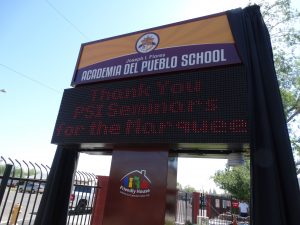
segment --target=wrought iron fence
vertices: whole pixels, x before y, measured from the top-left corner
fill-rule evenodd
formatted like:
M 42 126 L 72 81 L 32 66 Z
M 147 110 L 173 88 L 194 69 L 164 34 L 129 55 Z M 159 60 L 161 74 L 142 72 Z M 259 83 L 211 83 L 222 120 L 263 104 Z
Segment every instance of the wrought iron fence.
M 98 186 L 97 185 L 97 179 L 95 175 L 89 173 L 77 171 L 75 177 L 75 179 L 70 198 L 69 213 L 67 223 L 67 225 L 88 225 L 92 224 L 92 217 L 94 202 Z
M 179 191 L 177 195 L 177 204 L 176 219 L 176 223 L 179 224 L 186 224 L 190 221 L 192 221 L 192 207 L 191 200 L 192 202 L 192 197 L 191 193 L 186 192 L 182 191 Z
M 0 161 L 0 224 L 2 225 L 7 224 L 30 225 L 34 224 L 35 217 L 37 212 L 47 179 L 50 170 L 50 166 L 30 162 L 2 158 L 1 156 Z M 97 179 L 94 174 L 78 171 L 75 173 L 75 179 L 70 198 L 69 211 L 67 225 L 87 225 L 91 224 L 91 219 L 94 201 L 97 185 Z
M 234 209 L 232 203 L 238 201 L 231 198 L 233 197 L 226 195 L 215 195 L 203 193 L 199 193 L 199 199 L 195 199 L 195 196 L 189 193 L 183 191 L 179 191 L 177 195 L 176 225 L 187 225 L 191 224 L 208 225 L 232 225 L 235 219 L 238 225 L 245 225 L 250 224 L 250 217 L 245 218 L 241 218 L 238 214 L 238 209 Z M 195 204 L 198 204 L 196 210 L 195 208 Z M 193 216 L 194 213 L 197 216 Z

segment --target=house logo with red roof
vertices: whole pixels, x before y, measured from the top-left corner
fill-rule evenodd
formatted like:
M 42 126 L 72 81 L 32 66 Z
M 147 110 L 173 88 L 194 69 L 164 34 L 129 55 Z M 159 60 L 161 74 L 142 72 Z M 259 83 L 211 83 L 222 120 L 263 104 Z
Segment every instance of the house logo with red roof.
M 147 177 L 146 172 L 146 170 L 135 170 L 128 173 L 121 178 L 120 183 L 121 183 L 120 188 L 120 193 L 123 195 L 131 197 L 150 197 L 151 187 L 151 180 Z

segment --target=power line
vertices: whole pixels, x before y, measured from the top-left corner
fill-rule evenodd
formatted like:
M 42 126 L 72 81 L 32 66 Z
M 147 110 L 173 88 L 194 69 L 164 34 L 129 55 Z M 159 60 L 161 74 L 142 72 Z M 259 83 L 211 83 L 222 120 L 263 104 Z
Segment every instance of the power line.
M 49 86 L 48 85 L 41 82 L 22 73 L 17 71 L 12 68 L 0 63 L 0 67 L 1 66 L 12 72 L 21 76 L 37 84 L 55 92 L 61 94 L 61 92 Z
M 44 1 L 60 16 L 68 23 L 78 32 L 87 40 L 89 40 L 89 39 L 84 33 L 80 31 L 80 29 L 76 26 L 67 18 L 51 3 L 47 0 Z

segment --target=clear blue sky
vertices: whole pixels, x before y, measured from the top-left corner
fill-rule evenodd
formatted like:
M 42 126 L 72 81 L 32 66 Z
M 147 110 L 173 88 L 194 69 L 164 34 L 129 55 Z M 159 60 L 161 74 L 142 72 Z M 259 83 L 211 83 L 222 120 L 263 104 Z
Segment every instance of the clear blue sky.
M 60 0 L 1 0 L 0 8 L 0 89 L 5 89 L 6 93 L 0 92 L 0 155 L 23 160 L 51 164 L 56 147 L 50 143 L 54 126 L 59 108 L 63 90 L 69 88 L 80 47 L 82 43 L 101 39 L 167 24 L 245 6 L 248 1 L 244 0 L 155 0 L 146 2 L 134 0 L 125 1 L 121 0 L 107 1 L 92 0 L 88 1 Z

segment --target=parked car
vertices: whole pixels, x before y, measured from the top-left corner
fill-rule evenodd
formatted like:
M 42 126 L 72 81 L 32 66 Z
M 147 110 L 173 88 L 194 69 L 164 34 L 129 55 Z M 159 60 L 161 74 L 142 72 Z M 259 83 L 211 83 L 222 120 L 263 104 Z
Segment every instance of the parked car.
M 13 187 L 17 186 L 19 181 L 14 179 L 9 179 L 7 182 L 7 187 Z M 2 182 L 2 178 L 0 178 L 0 184 Z
M 27 182 L 27 183 L 25 182 L 24 184 L 19 187 L 18 191 L 20 192 L 37 193 L 43 193 L 44 191 L 44 184 L 35 183 L 31 182 Z
M 44 193 L 45 185 L 46 184 L 40 184 L 38 191 L 38 193 L 42 193 L 40 194 Z

